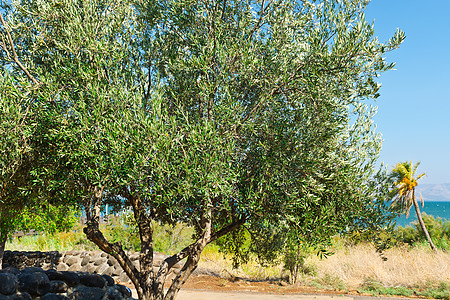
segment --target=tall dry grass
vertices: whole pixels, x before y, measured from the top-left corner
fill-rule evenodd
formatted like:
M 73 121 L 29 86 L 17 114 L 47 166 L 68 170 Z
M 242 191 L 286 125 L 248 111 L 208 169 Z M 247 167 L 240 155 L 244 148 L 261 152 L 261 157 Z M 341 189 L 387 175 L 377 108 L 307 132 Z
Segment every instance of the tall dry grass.
M 384 252 L 385 260 L 378 254 L 373 246 L 368 244 L 359 244 L 359 245 L 338 249 L 335 254 L 324 260 L 322 260 L 315 256 L 310 257 L 306 260 L 306 264 L 314 265 L 317 273 L 316 277 L 323 277 L 328 276 L 340 278 L 348 288 L 357 288 L 368 280 L 374 280 L 379 282 L 388 287 L 395 286 L 403 286 L 408 287 L 421 286 L 425 286 L 432 283 L 450 282 L 450 253 L 446 253 L 442 251 L 435 252 L 423 247 L 395 247 Z
M 373 246 L 369 244 L 360 244 L 346 247 L 341 245 L 334 250 L 334 254 L 325 259 L 321 259 L 314 255 L 309 256 L 305 261 L 308 270 L 314 271 L 302 275 L 297 283 L 305 285 L 320 285 L 324 287 L 338 289 L 357 289 L 368 282 L 375 281 L 386 287 L 422 287 L 437 286 L 443 283 L 450 283 L 450 253 L 439 251 L 435 253 L 424 247 L 398 247 L 387 250 L 383 255 L 387 260 L 383 259 Z M 212 247 L 203 252 L 198 270 L 203 273 L 213 274 L 224 277 L 238 277 L 261 280 L 266 279 L 277 279 L 284 278 L 288 275 L 283 269 L 282 262 L 272 266 L 262 267 L 255 261 L 251 261 L 234 269 L 231 258 L 219 253 L 216 248 Z

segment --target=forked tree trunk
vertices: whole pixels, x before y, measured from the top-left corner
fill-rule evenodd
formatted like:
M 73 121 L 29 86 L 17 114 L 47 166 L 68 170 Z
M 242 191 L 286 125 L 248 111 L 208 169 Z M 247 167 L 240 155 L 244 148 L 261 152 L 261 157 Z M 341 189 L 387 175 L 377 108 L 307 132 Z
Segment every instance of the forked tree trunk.
M 432 250 L 437 251 L 437 250 L 427 230 L 422 217 L 418 203 L 415 197 L 415 193 L 413 190 L 413 201 L 415 209 L 418 219 L 420 225 L 428 242 L 429 243 Z
M 151 216 L 147 214 L 143 203 L 139 197 L 135 197 L 129 194 L 127 198 L 132 206 L 135 218 L 139 231 L 141 243 L 141 248 L 139 260 L 140 266 L 139 270 L 134 266 L 127 254 L 123 249 L 120 243 L 112 243 L 107 240 L 99 229 L 99 220 L 101 203 L 101 199 L 103 188 L 93 187 L 93 197 L 85 204 L 87 221 L 86 226 L 83 230 L 89 240 L 93 242 L 103 251 L 113 256 L 130 279 L 135 287 L 140 300 L 173 300 L 182 286 L 197 267 L 202 252 L 206 245 L 244 224 L 246 218 L 241 218 L 234 221 L 216 232 L 212 232 L 212 218 L 210 209 L 205 211 L 202 220 L 202 233 L 195 242 L 185 248 L 176 254 L 165 259 L 161 264 L 157 273 L 153 272 L 153 234 L 151 226 Z M 187 259 L 179 274 L 173 280 L 166 294 L 164 288 L 167 278 L 172 268 L 178 263 L 187 257 Z

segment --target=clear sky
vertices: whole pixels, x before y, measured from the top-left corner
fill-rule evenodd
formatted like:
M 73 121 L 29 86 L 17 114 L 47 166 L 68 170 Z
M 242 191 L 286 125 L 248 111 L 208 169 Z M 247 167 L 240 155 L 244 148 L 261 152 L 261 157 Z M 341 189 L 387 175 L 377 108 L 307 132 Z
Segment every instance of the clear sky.
M 374 21 L 375 33 L 381 41 L 387 41 L 395 32 L 398 27 L 406 33 L 406 39 L 400 48 L 387 56 L 389 61 L 396 61 L 396 70 L 383 73 L 379 81 L 382 83 L 381 94 L 376 103 L 378 107 L 378 113 L 375 119 L 378 131 L 382 133 L 384 142 L 380 160 L 392 167 L 398 162 L 408 160 L 421 161 L 418 172 L 426 172 L 427 176 L 420 182 L 427 183 L 450 183 L 450 0 L 432 0 L 428 1 L 410 0 L 372 0 L 366 12 L 366 20 Z

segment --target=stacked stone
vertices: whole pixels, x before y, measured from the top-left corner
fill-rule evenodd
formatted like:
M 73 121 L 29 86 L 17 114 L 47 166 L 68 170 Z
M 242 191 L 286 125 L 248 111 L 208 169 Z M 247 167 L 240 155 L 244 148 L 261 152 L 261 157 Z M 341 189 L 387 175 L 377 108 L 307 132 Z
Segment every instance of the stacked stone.
M 114 300 L 131 299 L 131 292 L 126 286 L 115 284 L 112 277 L 105 275 L 92 274 L 77 272 L 63 271 L 59 271 L 52 269 L 45 271 L 41 268 L 37 267 L 29 267 L 25 268 L 21 271 L 11 266 L 0 271 L 0 300 L 30 300 L 34 299 L 47 300 L 79 300 L 83 299 L 108 300 Z
M 71 251 L 63 253 L 53 252 L 30 252 L 6 251 L 4 257 L 4 267 L 10 266 L 21 269 L 25 267 L 40 267 L 45 270 L 54 268 L 58 271 L 81 272 L 111 276 L 116 282 L 125 283 L 130 281 L 128 277 L 114 257 L 103 252 L 99 251 L 94 251 L 90 252 L 84 251 Z M 158 253 L 154 253 L 154 272 L 157 272 L 161 264 L 168 256 Z M 176 264 L 170 271 L 168 277 L 169 281 L 181 271 L 181 264 Z M 139 271 L 140 270 L 139 261 L 139 253 L 129 253 L 130 259 Z
M 12 266 L 16 268 L 21 269 L 32 266 L 41 267 L 44 269 L 51 269 L 56 267 L 60 261 L 62 254 L 57 251 L 44 252 L 36 251 L 32 251 L 28 252 L 24 251 L 5 251 L 4 255 L 3 262 L 4 267 L 8 266 Z

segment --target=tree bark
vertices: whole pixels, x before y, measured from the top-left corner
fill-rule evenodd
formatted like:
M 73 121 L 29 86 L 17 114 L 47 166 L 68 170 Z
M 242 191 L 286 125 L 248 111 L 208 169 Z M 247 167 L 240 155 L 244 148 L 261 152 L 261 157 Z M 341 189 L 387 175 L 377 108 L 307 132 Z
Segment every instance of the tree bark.
M 101 202 L 103 187 L 92 187 L 93 195 L 85 204 L 87 220 L 86 226 L 83 230 L 89 240 L 93 242 L 103 251 L 113 256 L 118 262 L 130 279 L 135 287 L 140 300 L 173 300 L 182 286 L 197 267 L 202 252 L 206 245 L 241 226 L 245 221 L 244 217 L 235 220 L 230 224 L 215 232 L 212 232 L 212 213 L 211 208 L 206 209 L 203 215 L 201 222 L 202 233 L 196 241 L 182 250 L 178 253 L 165 259 L 162 263 L 157 274 L 153 270 L 153 233 L 151 225 L 152 216 L 146 212 L 142 199 L 136 197 L 129 193 L 126 196 L 132 206 L 134 215 L 138 226 L 141 243 L 141 251 L 139 259 L 140 263 L 140 271 L 135 267 L 123 249 L 120 243 L 112 243 L 107 240 L 99 229 L 99 222 Z M 168 275 L 173 266 L 187 257 L 187 260 L 180 272 L 171 283 L 167 293 L 163 290 Z
M 427 230 L 421 215 L 420 209 L 415 196 L 415 191 L 413 191 L 413 201 L 417 217 L 420 225 L 428 242 L 429 243 L 432 250 L 437 251 L 437 250 L 433 242 L 432 241 L 430 236 Z
M 140 268 L 139 273 L 139 284 L 141 287 L 139 290 L 137 289 L 139 299 L 153 299 L 152 291 L 154 283 L 153 260 L 153 230 L 151 224 L 152 218 L 145 212 L 145 208 L 140 197 L 136 197 L 128 194 L 130 203 L 132 204 L 133 212 L 138 228 L 141 243 L 141 247 L 139 259 Z
M 197 268 L 201 253 L 206 246 L 211 240 L 212 222 L 212 215 L 211 208 L 208 208 L 206 212 L 203 215 L 201 220 L 203 232 L 201 238 L 197 240 L 193 247 L 189 250 L 189 255 L 186 262 L 180 272 L 175 278 L 172 283 L 167 293 L 164 298 L 156 298 L 159 300 L 174 300 L 181 287 L 186 281 L 195 269 Z
M 104 252 L 113 256 L 130 279 L 135 287 L 140 300 L 149 300 L 153 299 L 151 285 L 147 284 L 148 279 L 143 277 L 142 275 L 133 264 L 128 256 L 123 249 L 120 243 L 112 243 L 107 240 L 99 229 L 99 224 L 101 201 L 104 186 L 100 188 L 94 186 L 93 191 L 93 196 L 86 206 L 86 212 L 87 222 L 86 226 L 83 230 L 89 240 L 98 246 Z

